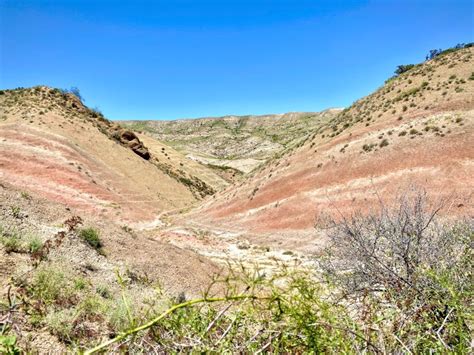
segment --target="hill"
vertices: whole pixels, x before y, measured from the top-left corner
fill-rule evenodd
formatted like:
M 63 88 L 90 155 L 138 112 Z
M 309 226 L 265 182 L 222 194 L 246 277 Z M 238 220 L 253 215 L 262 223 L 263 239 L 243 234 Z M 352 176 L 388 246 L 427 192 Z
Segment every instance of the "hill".
M 159 143 L 146 138 L 152 150 L 148 149 L 134 133 L 104 118 L 100 112 L 87 108 L 76 95 L 45 87 L 40 86 L 32 88 L 0 91 L 0 172 L 2 179 L 22 189 L 37 193 L 49 199 L 90 212 L 126 222 L 153 222 L 162 211 L 186 207 L 218 189 L 227 183 L 212 172 L 174 152 L 169 154 L 162 145 L 159 153 L 154 150 Z
M 313 131 L 335 116 L 341 110 L 335 109 L 331 109 L 318 113 L 292 113 L 254 116 L 229 116 L 209 118 L 186 119 L 171 121 L 120 121 L 121 124 L 155 138 L 173 147 L 190 158 L 219 171 L 228 177 L 238 177 L 242 174 L 248 173 L 266 162 L 275 155 L 292 148 L 305 139 L 309 133 Z
M 200 223 L 248 234 L 252 241 L 269 245 L 287 245 L 305 250 L 310 245 L 314 245 L 319 238 L 313 229 L 317 216 L 328 211 L 348 213 L 356 209 L 366 211 L 376 204 L 380 197 L 388 201 L 400 191 L 415 185 L 423 187 L 436 199 L 452 197 L 448 215 L 472 215 L 472 200 L 474 165 L 474 148 L 472 144 L 474 117 L 474 98 L 473 47 L 450 52 L 418 65 L 390 80 L 372 94 L 359 100 L 313 131 L 311 137 L 298 149 L 267 165 L 248 180 L 216 195 L 205 203 L 193 215 L 185 216 Z
M 130 325 L 125 308 L 135 304 L 140 308 L 151 299 L 158 303 L 162 294 L 175 298 L 200 294 L 222 268 L 208 258 L 148 234 L 145 230 L 163 225 L 164 212 L 188 207 L 198 202 L 202 197 L 228 184 L 210 170 L 184 157 L 172 149 L 145 136 L 149 149 L 133 132 L 107 120 L 98 111 L 87 108 L 75 94 L 40 86 L 32 88 L 0 91 L 0 326 L 8 331 L 13 327 L 21 348 L 36 353 L 67 353 L 78 340 L 111 335 L 109 328 L 122 329 Z M 0 352 L 5 351 L 5 336 L 0 336 Z M 7 308 L 13 298 L 20 309 Z

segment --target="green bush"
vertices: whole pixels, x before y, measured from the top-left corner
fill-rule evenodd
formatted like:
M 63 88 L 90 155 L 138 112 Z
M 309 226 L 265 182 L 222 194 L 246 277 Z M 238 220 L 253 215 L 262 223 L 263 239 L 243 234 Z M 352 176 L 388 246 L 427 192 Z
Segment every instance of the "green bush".
M 4 247 L 6 252 L 9 253 L 14 252 L 18 252 L 22 251 L 22 245 L 19 239 L 15 236 L 6 236 L 0 238 L 0 242 Z
M 395 70 L 395 74 L 398 75 L 402 74 L 406 72 L 415 67 L 415 65 L 413 64 L 409 64 L 405 65 L 401 65 L 397 66 L 397 69 Z
M 2 333 L 4 332 L 0 333 L 0 354 L 13 355 L 21 354 L 21 350 L 17 347 L 17 340 L 16 336 L 12 335 L 5 335 Z
M 44 266 L 38 270 L 34 276 L 32 281 L 28 287 L 29 293 L 33 298 L 40 300 L 47 305 L 55 303 L 61 303 L 71 296 L 72 290 L 68 282 L 68 278 L 66 276 L 59 268 L 52 266 Z
M 75 319 L 75 315 L 76 311 L 73 309 L 64 309 L 49 313 L 45 318 L 44 322 L 47 328 L 51 334 L 56 335 L 60 340 L 64 342 L 69 343 L 73 340 L 73 332 Z
M 17 252 L 22 252 L 23 250 L 23 245 L 19 236 L 15 231 L 10 231 L 0 225 L 0 244 L 2 244 L 5 249 L 6 253 Z
M 85 290 L 87 286 L 88 285 L 87 280 L 82 277 L 79 277 L 74 280 L 74 288 L 77 290 Z
M 36 236 L 32 236 L 28 242 L 28 250 L 30 253 L 34 253 L 41 249 L 43 245 L 42 241 Z
M 103 245 L 100 239 L 99 232 L 95 229 L 91 227 L 87 228 L 85 228 L 80 230 L 79 234 L 82 239 L 89 245 L 93 248 L 99 251 L 102 249 Z

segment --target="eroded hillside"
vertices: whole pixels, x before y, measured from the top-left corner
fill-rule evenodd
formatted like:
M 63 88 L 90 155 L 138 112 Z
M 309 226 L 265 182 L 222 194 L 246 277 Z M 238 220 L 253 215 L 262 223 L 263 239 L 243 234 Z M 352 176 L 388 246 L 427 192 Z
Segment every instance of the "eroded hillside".
M 275 155 L 296 146 L 307 138 L 309 134 L 335 116 L 341 110 L 331 109 L 317 113 L 292 113 L 256 116 L 230 116 L 211 118 L 190 119 L 170 121 L 120 121 L 121 124 L 155 138 L 175 148 L 190 158 L 216 169 L 228 177 L 235 178 L 244 173 L 248 173 L 266 162 Z
M 474 119 L 474 48 L 466 48 L 440 56 L 419 65 L 391 80 L 374 93 L 359 100 L 324 125 L 314 130 L 312 136 L 302 147 L 267 166 L 250 179 L 219 194 L 200 207 L 193 217 L 198 223 L 217 225 L 236 231 L 256 233 L 255 241 L 262 240 L 262 235 L 269 234 L 266 243 L 285 243 L 291 240 L 287 235 L 296 235 L 297 245 L 305 249 L 302 235 L 314 235 L 313 229 L 317 216 L 329 211 L 349 212 L 355 209 L 368 210 L 380 197 L 390 200 L 398 191 L 417 185 L 427 189 L 436 199 L 451 197 L 447 214 L 458 215 L 472 214 L 472 199 L 474 168 L 474 147 L 472 143 Z
M 188 206 L 205 196 L 226 185 L 225 181 L 212 172 L 186 159 L 178 154 L 168 155 L 149 150 L 134 133 L 104 118 L 100 112 L 87 108 L 75 95 L 44 87 L 0 91 L 0 177 L 17 187 L 37 193 L 49 199 L 90 212 L 127 222 L 159 222 L 158 217 L 161 212 Z M 148 141 L 154 148 L 154 142 Z
M 206 195 L 228 184 L 210 170 L 186 158 L 170 148 L 145 136 L 147 147 L 135 133 L 107 120 L 96 110 L 89 109 L 73 94 L 46 87 L 35 88 L 0 91 L 0 326 L 3 330 L 0 342 L 0 353 L 4 352 L 5 339 L 3 331 L 13 331 L 22 351 L 36 353 L 66 353 L 91 340 L 108 337 L 132 325 L 130 307 L 134 307 L 133 318 L 143 311 L 145 303 L 155 310 L 167 307 L 165 298 L 176 299 L 199 295 L 212 281 L 213 276 L 222 268 L 206 257 L 148 234 L 144 231 L 162 226 L 163 213 L 189 207 Z

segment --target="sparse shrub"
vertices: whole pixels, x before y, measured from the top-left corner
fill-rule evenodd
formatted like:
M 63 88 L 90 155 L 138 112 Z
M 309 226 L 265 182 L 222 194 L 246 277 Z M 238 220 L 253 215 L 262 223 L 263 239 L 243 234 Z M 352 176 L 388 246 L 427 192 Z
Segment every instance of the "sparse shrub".
M 380 142 L 379 147 L 381 147 L 381 148 L 389 145 L 389 143 L 388 139 L 384 139 Z
M 64 309 L 48 313 L 44 321 L 48 329 L 52 334 L 57 336 L 61 341 L 69 343 L 73 340 L 73 331 L 76 313 L 76 309 Z
M 392 100 L 395 102 L 400 101 L 402 100 L 407 101 L 410 96 L 415 95 L 422 89 L 421 85 L 420 87 L 415 87 L 408 90 L 399 94 L 399 95 Z
M 4 246 L 5 250 L 7 253 L 16 252 L 21 252 L 22 250 L 22 244 L 20 240 L 16 234 L 9 234 L 1 236 L 0 237 L 0 243 Z
M 22 191 L 21 193 L 21 197 L 24 199 L 29 200 L 31 199 L 31 195 L 27 192 L 26 191 Z
M 79 235 L 87 244 L 98 251 L 102 249 L 103 245 L 100 239 L 99 232 L 95 229 L 91 227 L 87 228 L 85 228 L 80 230 Z
M 413 128 L 412 129 L 411 128 L 409 132 L 410 134 L 411 135 L 415 135 L 419 133 L 419 131 L 417 129 Z
M 104 118 L 104 116 L 101 111 L 98 107 L 97 107 L 90 109 L 91 117 L 94 118 Z
M 28 242 L 28 251 L 31 253 L 35 253 L 39 251 L 43 246 L 42 240 L 37 237 L 38 236 L 32 236 Z
M 377 323 L 386 331 L 383 342 L 384 346 L 394 349 L 403 344 L 403 350 L 415 353 L 464 353 L 468 352 L 471 335 L 469 324 L 471 297 L 474 287 L 472 280 L 472 245 L 473 225 L 471 220 L 459 223 L 442 223 L 437 216 L 442 206 L 429 203 L 425 193 L 414 190 L 399 198 L 392 209 L 381 203 L 378 209 L 368 215 L 356 214 L 351 217 L 335 220 L 330 217 L 323 222 L 329 233 L 331 244 L 320 264 L 327 278 L 337 285 L 346 304 L 360 314 L 367 328 L 375 329 Z
M 404 136 L 408 133 L 404 130 L 402 131 L 397 135 L 400 136 Z
M 123 298 L 114 303 L 114 307 L 109 310 L 107 316 L 109 325 L 110 324 L 114 330 L 115 329 L 120 332 L 128 330 L 136 324 L 137 312 L 137 307 L 127 298 Z
M 21 208 L 18 206 L 11 206 L 10 209 L 11 213 L 14 218 L 21 218 Z
M 78 98 L 81 102 L 83 102 L 85 101 L 81 94 L 79 89 L 76 87 L 71 87 L 68 92 L 72 94 Z
M 71 296 L 71 289 L 68 285 L 66 274 L 57 267 L 49 265 L 41 268 L 35 274 L 31 283 L 28 287 L 29 293 L 33 298 L 40 300 L 47 305 L 54 303 L 67 303 L 67 299 Z
M 87 286 L 87 280 L 82 277 L 79 277 L 74 280 L 74 288 L 77 290 L 84 290 Z
M 132 228 L 127 225 L 122 225 L 121 228 L 123 231 L 133 236 L 135 236 L 135 234 Z
M 99 298 L 93 295 L 87 295 L 82 301 L 72 308 L 67 308 L 48 313 L 45 319 L 45 323 L 50 332 L 58 337 L 62 341 L 66 343 L 74 343 L 88 339 L 92 336 L 99 336 L 101 331 L 89 323 L 93 321 L 101 323 L 105 313 L 107 312 L 107 307 Z
M 414 67 L 416 65 L 412 64 L 409 64 L 405 65 L 401 65 L 397 66 L 397 69 L 395 70 L 395 74 L 398 75 L 402 74 L 408 71 Z
M 98 285 L 96 288 L 96 293 L 102 297 L 106 299 L 112 298 L 111 297 L 111 293 L 107 286 L 103 285 Z

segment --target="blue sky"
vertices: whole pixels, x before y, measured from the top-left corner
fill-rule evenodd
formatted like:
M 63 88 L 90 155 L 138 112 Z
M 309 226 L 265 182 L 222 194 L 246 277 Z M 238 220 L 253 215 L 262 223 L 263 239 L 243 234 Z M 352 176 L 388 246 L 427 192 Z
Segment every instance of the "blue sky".
M 354 1 L 242 0 L 200 1 L 196 0 L 152 1 L 58 0 L 54 1 L 0 0 L 0 89 L 43 84 L 59 88 L 79 87 L 89 107 L 97 106 L 110 119 L 167 119 L 234 114 L 257 114 L 296 111 L 316 111 L 331 107 L 343 107 L 376 89 L 390 76 L 397 65 L 422 61 L 429 49 L 450 47 L 458 42 L 473 42 L 473 2 L 456 0 L 435 1 L 405 0 Z

